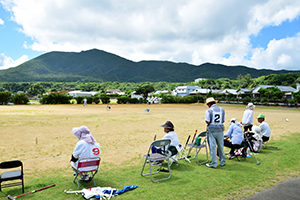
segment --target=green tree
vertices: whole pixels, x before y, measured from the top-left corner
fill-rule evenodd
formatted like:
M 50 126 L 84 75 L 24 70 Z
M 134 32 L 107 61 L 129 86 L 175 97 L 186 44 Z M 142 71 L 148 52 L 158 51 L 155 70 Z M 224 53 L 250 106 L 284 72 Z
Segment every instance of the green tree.
M 22 93 L 18 94 L 14 94 L 12 97 L 12 102 L 17 105 L 18 104 L 26 104 L 30 101 L 29 100 L 28 96 L 25 95 L 25 93 Z
M 42 84 L 38 83 L 36 83 L 31 85 L 30 85 L 29 89 L 27 91 L 28 94 L 34 96 L 39 95 L 43 95 L 41 94 L 45 93 L 45 90 Z
M 141 95 L 142 95 L 145 101 L 147 98 L 149 93 L 153 92 L 154 91 L 154 87 L 150 85 L 146 85 L 146 86 L 139 87 L 136 91 L 136 93 L 134 94 Z
M 66 93 L 52 93 L 48 95 L 43 95 L 41 99 L 40 98 L 40 103 L 43 104 L 70 104 L 70 99 L 71 101 L 72 97 L 67 95 Z
M 109 104 L 110 102 L 110 98 L 107 94 L 106 96 L 106 93 L 101 93 L 100 96 L 100 98 L 103 104 Z
M 0 104 L 3 105 L 7 105 L 9 101 L 11 101 L 12 94 L 10 92 L 4 91 L 5 92 L 0 92 Z

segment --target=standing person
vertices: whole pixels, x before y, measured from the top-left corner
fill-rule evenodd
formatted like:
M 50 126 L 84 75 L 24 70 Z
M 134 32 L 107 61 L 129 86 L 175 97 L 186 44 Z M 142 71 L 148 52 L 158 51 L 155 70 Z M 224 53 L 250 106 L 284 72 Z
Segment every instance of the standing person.
M 244 112 L 242 120 L 242 124 L 244 127 L 244 132 L 248 131 L 249 130 L 251 131 L 252 130 L 253 122 L 253 109 L 256 107 L 252 104 L 254 103 L 248 103 L 248 104 L 245 111 Z
M 207 125 L 207 134 L 210 152 L 211 162 L 205 165 L 208 167 L 215 168 L 217 168 L 217 155 L 216 150 L 218 145 L 218 152 L 220 165 L 223 166 L 225 165 L 225 155 L 223 149 L 224 141 L 224 137 L 223 133 L 224 129 L 225 113 L 224 109 L 220 107 L 215 103 L 219 102 L 212 97 L 206 99 L 206 105 L 210 108 L 206 110 L 205 115 L 205 121 Z
M 83 106 L 87 106 L 87 101 L 86 96 L 83 100 L 84 102 Z
M 70 161 L 71 166 L 74 171 L 77 172 L 77 169 L 78 159 L 82 158 L 99 157 L 101 152 L 100 146 L 96 141 L 90 132 L 90 130 L 84 125 L 80 127 L 74 127 L 72 130 L 73 134 L 80 140 L 76 143 L 76 145 L 72 154 L 72 157 Z M 81 175 L 80 173 L 81 179 L 79 180 L 88 181 L 91 179 L 90 174 L 86 173 L 82 173 Z
M 171 121 L 167 121 L 167 122 L 159 127 L 164 127 L 164 132 L 166 133 L 162 139 L 170 139 L 171 141 L 170 146 L 168 150 L 172 153 L 172 156 L 177 154 L 178 152 L 176 148 L 176 146 L 180 144 L 177 134 L 174 131 L 174 126 Z M 163 154 L 164 152 L 160 149 L 155 148 L 157 147 L 152 146 L 152 153 L 158 153 Z M 161 164 L 159 163 L 152 163 L 153 165 L 157 164 Z
M 265 121 L 265 115 L 261 114 L 259 114 L 257 118 L 257 119 L 260 124 L 259 126 L 261 130 L 262 138 L 263 142 L 267 142 L 269 140 L 271 132 L 269 124 L 266 122 Z
M 227 132 L 224 135 L 225 139 L 224 140 L 224 146 L 231 148 L 230 152 L 228 156 L 228 157 L 233 158 L 234 158 L 234 153 L 235 149 L 237 149 L 241 147 L 242 146 L 240 146 L 244 138 L 243 137 L 243 131 L 239 123 L 238 124 L 236 118 L 232 118 L 230 121 L 230 125 Z

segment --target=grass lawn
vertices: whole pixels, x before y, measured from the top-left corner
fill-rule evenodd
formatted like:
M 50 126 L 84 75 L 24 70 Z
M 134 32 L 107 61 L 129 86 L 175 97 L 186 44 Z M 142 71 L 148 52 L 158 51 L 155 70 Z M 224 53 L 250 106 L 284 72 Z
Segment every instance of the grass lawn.
M 280 181 L 293 177 L 300 176 L 300 162 L 297 158 L 300 142 L 298 110 L 282 110 L 259 108 L 254 108 L 255 116 L 262 112 L 266 115 L 266 121 L 271 125 L 272 135 L 270 145 L 277 146 L 279 149 L 264 149 L 256 155 L 261 164 L 257 166 L 254 156 L 241 162 L 226 159 L 226 166 L 215 169 L 208 168 L 203 165 L 199 166 L 194 159 L 191 163 L 181 160 L 179 164 L 172 164 L 171 169 L 172 177 L 168 180 L 152 183 L 149 176 L 144 177 L 140 175 L 143 163 L 142 155 L 145 154 L 155 134 L 160 138 L 165 134 L 159 126 L 169 119 L 173 122 L 180 141 L 184 143 L 188 135 L 194 133 L 195 127 L 200 130 L 204 130 L 204 114 L 206 107 L 199 105 L 151 105 L 149 114 L 144 112 L 146 105 L 113 105 L 111 111 L 106 111 L 105 105 L 97 105 L 84 107 L 79 105 L 59 106 L 1 106 L 1 128 L 3 141 L 0 150 L 1 161 L 6 160 L 19 159 L 23 161 L 25 172 L 25 193 L 30 191 L 53 184 L 57 186 L 21 197 L 23 199 L 83 199 L 82 195 L 67 194 L 63 190 L 78 190 L 77 184 L 73 183 L 73 173 L 69 165 L 69 159 L 77 139 L 71 133 L 72 127 L 84 124 L 90 128 L 92 133 L 101 146 L 101 162 L 100 169 L 96 177 L 96 186 L 109 187 L 121 189 L 126 185 L 138 185 L 137 189 L 125 193 L 112 199 L 241 199 L 252 195 L 257 192 L 275 185 Z M 241 119 L 244 108 L 222 105 L 226 112 L 226 119 L 233 117 Z M 7 195 L 17 196 L 22 193 L 20 187 L 3 188 L 0 194 L 0 199 L 6 199 Z M 160 172 L 158 176 L 167 176 L 167 173 Z M 285 122 L 283 118 L 289 118 L 289 123 Z M 205 155 L 201 153 L 200 158 L 205 159 Z M 230 124 L 226 122 L 226 131 Z M 225 152 L 229 151 L 225 147 Z

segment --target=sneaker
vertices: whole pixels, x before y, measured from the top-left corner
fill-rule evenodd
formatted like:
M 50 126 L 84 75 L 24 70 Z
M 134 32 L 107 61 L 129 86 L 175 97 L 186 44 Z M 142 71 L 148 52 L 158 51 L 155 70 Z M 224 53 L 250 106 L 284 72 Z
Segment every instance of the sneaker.
M 217 168 L 215 167 L 214 167 L 208 163 L 205 165 L 210 168 Z
M 161 165 L 163 162 L 164 161 L 155 161 L 150 165 Z
M 88 182 L 89 181 L 91 177 L 90 174 L 85 174 L 87 175 L 83 175 L 80 179 L 82 181 Z
M 226 156 L 230 158 L 228 159 L 232 159 L 236 157 L 235 156 L 230 154 L 229 154 Z

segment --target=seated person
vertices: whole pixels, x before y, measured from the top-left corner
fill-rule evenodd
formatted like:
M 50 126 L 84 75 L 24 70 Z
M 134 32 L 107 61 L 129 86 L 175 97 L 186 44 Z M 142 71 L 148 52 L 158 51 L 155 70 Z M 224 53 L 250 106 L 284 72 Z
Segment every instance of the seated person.
M 170 146 L 168 150 L 172 153 L 172 156 L 177 154 L 178 152 L 176 148 L 176 146 L 180 144 L 177 134 L 174 131 L 174 126 L 171 121 L 167 121 L 167 122 L 159 127 L 164 127 L 164 132 L 167 134 L 161 139 L 170 139 L 171 141 L 171 142 Z M 158 153 L 163 154 L 165 153 L 161 150 L 163 149 L 157 149 L 157 148 L 153 146 L 151 150 L 152 150 L 152 153 Z M 157 164 L 159 163 L 155 163 L 153 164 Z
M 76 145 L 72 154 L 72 157 L 70 162 L 72 169 L 77 173 L 77 169 L 78 159 L 82 158 L 99 157 L 100 155 L 100 146 L 93 137 L 89 130 L 86 126 L 82 125 L 84 126 L 78 127 L 74 127 L 72 130 L 73 134 L 80 140 L 76 143 Z M 90 174 L 87 173 L 81 174 L 80 173 L 81 179 L 79 180 L 88 181 L 90 180 Z
M 269 140 L 271 132 L 269 124 L 266 122 L 265 121 L 265 115 L 261 114 L 259 114 L 257 118 L 257 119 L 260 124 L 259 126 L 261 130 L 262 138 L 263 142 L 267 142 Z
M 252 131 L 249 131 L 245 133 L 247 135 L 244 137 L 247 137 L 249 141 L 250 145 L 250 149 L 251 151 L 256 153 L 260 152 L 262 145 L 263 141 L 262 140 L 261 130 L 260 127 L 254 125 L 252 128 Z
M 243 137 L 243 131 L 241 127 L 237 122 L 236 118 L 232 118 L 230 121 L 230 125 L 227 132 L 224 135 L 225 139 L 224 140 L 224 146 L 231 148 L 231 149 L 228 156 L 229 157 L 233 158 L 234 157 L 234 153 L 235 149 L 241 148 L 240 147 L 240 146 L 244 138 Z

